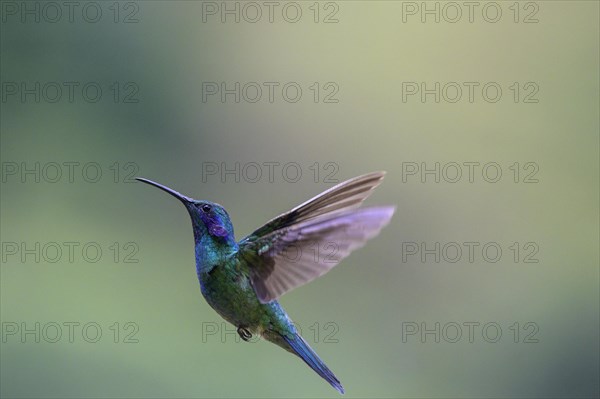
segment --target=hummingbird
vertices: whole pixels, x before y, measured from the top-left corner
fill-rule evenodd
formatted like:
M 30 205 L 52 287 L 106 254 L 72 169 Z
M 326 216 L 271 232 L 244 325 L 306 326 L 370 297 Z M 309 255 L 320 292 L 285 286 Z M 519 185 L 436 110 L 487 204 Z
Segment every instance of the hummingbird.
M 381 182 L 386 172 L 369 173 L 345 181 L 327 190 L 287 212 L 275 217 L 249 235 L 239 241 L 235 239 L 233 225 L 227 212 L 221 205 L 203 200 L 195 200 L 156 182 L 140 177 L 135 179 L 156 187 L 170 194 L 183 203 L 191 218 L 194 236 L 196 269 L 202 295 L 211 307 L 227 321 L 235 326 L 240 337 L 246 342 L 256 335 L 277 345 L 299 357 L 314 371 L 343 395 L 344 389 L 340 381 L 299 334 L 293 323 L 277 299 L 290 290 L 310 282 L 329 271 L 344 258 L 378 234 L 390 221 L 395 210 L 394 206 L 360 207 L 363 202 Z

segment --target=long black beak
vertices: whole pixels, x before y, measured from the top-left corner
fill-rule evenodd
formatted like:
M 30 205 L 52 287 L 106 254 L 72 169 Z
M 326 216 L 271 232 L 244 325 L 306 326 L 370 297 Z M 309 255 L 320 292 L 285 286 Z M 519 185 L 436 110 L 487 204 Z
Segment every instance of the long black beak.
M 136 177 L 135 179 L 139 181 L 143 182 L 156 187 L 170 194 L 180 200 L 186 207 L 190 204 L 194 201 L 190 198 L 181 194 L 178 192 L 165 186 L 150 180 L 144 178 Z

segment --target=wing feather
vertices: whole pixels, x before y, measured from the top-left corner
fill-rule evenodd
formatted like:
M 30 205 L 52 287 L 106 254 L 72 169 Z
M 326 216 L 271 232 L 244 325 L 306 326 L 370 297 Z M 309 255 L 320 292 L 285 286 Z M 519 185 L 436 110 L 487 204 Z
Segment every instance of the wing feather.
M 260 301 L 264 303 L 274 300 L 290 290 L 307 283 L 326 273 L 354 250 L 364 245 L 366 241 L 378 234 L 384 226 L 388 224 L 395 210 L 393 206 L 375 207 L 357 209 L 384 177 L 384 172 L 373 172 L 341 183 L 291 210 L 273 219 L 241 241 L 239 253 L 249 266 L 251 281 Z
M 363 202 L 381 182 L 385 175 L 384 171 L 370 173 L 350 179 L 331 188 L 301 204 L 289 211 L 274 218 L 242 240 L 241 244 L 248 241 L 252 241 L 276 230 L 284 228 L 294 224 L 332 212 L 347 209 L 352 209 L 360 206 Z

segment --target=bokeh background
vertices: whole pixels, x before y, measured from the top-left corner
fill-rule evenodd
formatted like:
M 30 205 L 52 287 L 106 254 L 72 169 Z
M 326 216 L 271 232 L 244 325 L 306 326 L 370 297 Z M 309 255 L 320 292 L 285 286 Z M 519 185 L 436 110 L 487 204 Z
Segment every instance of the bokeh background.
M 219 202 L 229 210 L 239 239 L 273 217 L 340 181 L 373 170 L 388 170 L 385 181 L 368 203 L 397 205 L 397 214 L 382 234 L 321 279 L 283 296 L 282 303 L 308 340 L 344 384 L 349 397 L 597 397 L 599 365 L 599 228 L 599 5 L 593 1 L 557 1 L 477 3 L 471 23 L 466 6 L 456 23 L 453 6 L 443 2 L 352 1 L 279 3 L 269 23 L 268 6 L 258 1 L 263 18 L 252 24 L 255 10 L 239 2 L 154 1 L 77 3 L 71 22 L 67 6 L 48 6 L 43 2 L 2 2 L 1 51 L 1 307 L 2 327 L 0 389 L 1 397 L 169 397 L 178 398 L 337 397 L 337 393 L 295 357 L 268 343 L 241 343 L 201 297 L 194 267 L 192 231 L 184 207 L 162 192 L 129 180 L 134 174 L 157 180 L 193 197 Z M 478 167 L 471 183 L 464 165 L 462 178 L 451 184 L 451 169 L 436 182 L 432 175 L 402 175 L 414 165 L 434 168 L 436 163 L 497 162 L 503 174 L 497 183 L 487 183 Z M 453 104 L 451 90 L 436 103 L 432 96 L 407 96 L 407 83 L 478 82 L 472 103 L 466 94 Z M 402 251 L 411 242 L 431 247 L 456 242 L 466 250 L 457 262 Z M 256 82 L 265 89 L 256 103 L 251 85 L 237 104 L 232 96 L 206 95 L 210 85 Z M 480 88 L 489 81 L 502 87 L 502 96 L 496 103 L 484 100 Z M 302 87 L 302 95 L 295 104 L 282 97 L 281 88 L 291 81 Z M 496 263 L 484 260 L 480 248 L 491 241 L 504 250 Z M 72 102 L 66 89 L 55 103 L 55 84 L 65 88 L 65 82 L 77 82 Z M 440 335 L 407 335 L 407 327 L 434 329 L 440 323 Z M 228 14 L 220 21 L 221 7 L 240 10 L 240 23 Z M 497 323 L 503 333 L 494 344 L 495 330 L 481 331 L 485 323 Z M 471 263 L 463 242 L 480 243 Z M 440 22 L 427 13 L 421 21 L 422 6 L 440 10 Z M 40 82 L 39 99 L 20 90 Z M 263 82 L 278 82 L 272 103 Z M 291 20 L 299 7 L 303 14 L 295 24 L 282 17 L 284 6 Z M 453 323 L 462 326 L 462 337 L 454 344 Z M 102 98 L 92 103 L 94 84 L 102 87 Z M 89 322 L 103 330 L 95 344 L 95 329 L 82 330 Z M 64 162 L 78 162 L 71 180 Z M 77 242 L 71 260 L 64 242 Z M 469 341 L 467 323 L 480 323 Z M 252 163 L 264 165 L 256 182 Z M 489 22 L 498 6 L 502 12 L 499 22 Z M 269 180 L 267 162 L 279 162 Z M 240 172 L 222 175 L 222 168 L 234 169 L 238 163 Z M 86 83 L 94 83 L 86 98 L 81 89 Z M 78 323 L 70 340 L 67 322 Z M 62 165 L 62 176 L 55 178 L 55 163 Z M 39 164 L 40 173 L 21 174 Z M 97 246 L 103 254 L 92 263 Z

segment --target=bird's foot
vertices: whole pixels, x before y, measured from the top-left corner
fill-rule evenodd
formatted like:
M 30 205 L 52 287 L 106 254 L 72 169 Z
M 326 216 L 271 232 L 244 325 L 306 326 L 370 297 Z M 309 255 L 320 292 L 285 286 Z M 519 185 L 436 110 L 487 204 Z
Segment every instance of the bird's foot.
M 247 329 L 243 327 L 239 327 L 237 330 L 237 331 L 239 335 L 244 341 L 248 341 L 252 338 L 252 334 Z

